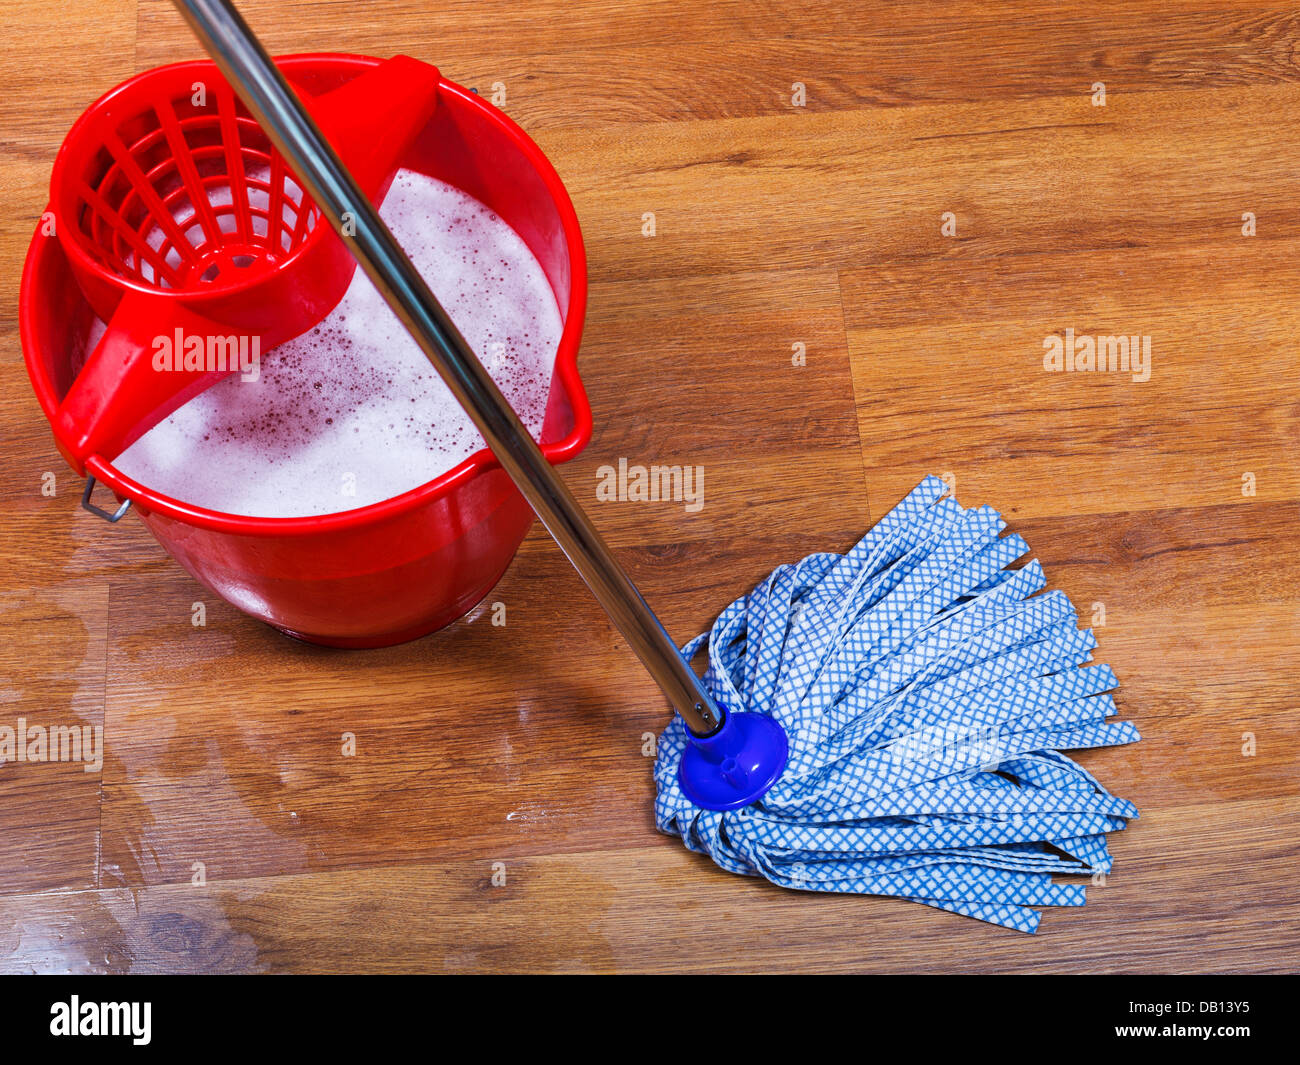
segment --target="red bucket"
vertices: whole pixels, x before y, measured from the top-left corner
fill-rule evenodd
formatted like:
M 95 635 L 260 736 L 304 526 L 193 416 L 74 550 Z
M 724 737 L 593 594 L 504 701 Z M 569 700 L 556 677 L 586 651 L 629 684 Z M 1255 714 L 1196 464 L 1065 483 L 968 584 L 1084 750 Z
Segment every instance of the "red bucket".
M 301 639 L 341 647 L 371 647 L 403 642 L 439 629 L 474 607 L 501 578 L 533 520 L 533 512 L 486 448 L 438 478 L 399 496 L 351 511 L 300 518 L 244 517 L 199 508 L 148 489 L 95 455 L 86 463 L 88 472 L 134 509 L 165 549 L 197 580 L 237 608 Z M 554 464 L 574 458 L 591 438 L 591 413 L 576 365 L 587 297 L 586 259 L 576 215 L 559 177 L 535 143 L 509 118 L 464 88 L 441 78 L 437 110 L 400 165 L 454 185 L 485 203 L 517 231 L 536 257 L 551 284 L 564 322 L 541 439 L 543 454 Z M 58 240 L 39 224 L 25 263 L 20 296 L 20 332 L 29 378 L 47 418 L 53 418 L 80 365 L 94 317 Z M 310 54 L 276 59 L 289 78 L 312 93 L 324 94 L 382 62 L 375 58 L 337 54 Z

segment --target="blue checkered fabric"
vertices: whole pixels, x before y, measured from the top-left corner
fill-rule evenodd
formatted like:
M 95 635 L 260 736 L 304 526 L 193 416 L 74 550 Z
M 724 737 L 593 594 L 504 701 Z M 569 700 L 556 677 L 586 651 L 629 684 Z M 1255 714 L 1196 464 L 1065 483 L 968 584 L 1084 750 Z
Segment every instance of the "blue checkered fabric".
M 792 756 L 783 777 L 760 801 L 738 811 L 718 812 L 695 807 L 680 791 L 677 769 L 688 739 L 681 718 L 674 718 L 660 738 L 655 769 L 657 826 L 731 872 L 761 876 L 791 889 L 895 896 L 1027 932 L 1036 931 L 1042 906 L 1082 906 L 1083 885 L 1053 883 L 1053 874 L 1103 874 L 1112 868 L 1105 837 L 1138 815 L 1133 804 L 1112 795 L 1061 750 L 1126 744 L 1140 739 L 1131 723 L 1113 723 L 1115 676 L 1108 666 L 1088 665 L 1096 641 L 1059 590 L 1040 594 L 1046 580 L 1037 561 L 1008 570 L 1029 548 L 990 507 L 961 508 L 938 478 L 928 477 L 846 554 L 815 554 L 775 570 L 757 589 L 725 608 L 711 629 L 682 648 L 688 659 L 708 645 L 706 684 L 723 707 L 775 716 L 787 730 Z

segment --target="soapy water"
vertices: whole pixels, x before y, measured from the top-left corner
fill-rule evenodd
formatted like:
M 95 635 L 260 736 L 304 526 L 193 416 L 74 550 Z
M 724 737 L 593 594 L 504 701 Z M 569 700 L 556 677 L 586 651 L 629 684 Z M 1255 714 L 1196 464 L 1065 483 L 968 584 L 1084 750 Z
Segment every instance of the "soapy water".
M 113 463 L 122 473 L 158 492 L 209 509 L 246 516 L 295 517 L 346 511 L 396 496 L 436 478 L 485 446 L 480 434 L 360 268 L 339 305 L 313 329 L 263 355 L 256 381 L 233 374 L 188 402 L 126 449 Z M 541 432 L 562 325 L 556 300 L 540 264 L 510 226 L 473 197 L 436 179 L 399 170 L 379 212 L 534 438 Z

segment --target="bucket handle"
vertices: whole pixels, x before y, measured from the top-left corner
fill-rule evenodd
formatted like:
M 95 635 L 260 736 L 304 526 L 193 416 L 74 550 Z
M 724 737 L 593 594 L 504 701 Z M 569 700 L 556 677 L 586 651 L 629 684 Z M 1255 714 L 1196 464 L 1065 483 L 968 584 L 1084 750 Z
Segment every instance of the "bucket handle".
M 81 500 L 81 506 L 86 510 L 110 523 L 116 523 L 124 517 L 130 508 L 132 502 L 129 498 L 123 501 L 115 512 L 110 512 L 94 504 L 91 499 L 94 488 L 97 482 L 94 476 L 88 476 Z

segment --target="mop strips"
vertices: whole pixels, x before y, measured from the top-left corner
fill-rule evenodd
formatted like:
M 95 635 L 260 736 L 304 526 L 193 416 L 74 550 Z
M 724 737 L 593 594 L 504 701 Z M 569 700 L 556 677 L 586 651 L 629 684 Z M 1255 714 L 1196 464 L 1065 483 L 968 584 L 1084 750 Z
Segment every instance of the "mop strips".
M 1036 931 L 1040 906 L 1082 906 L 1084 886 L 1052 883 L 1053 873 L 1102 874 L 1112 867 L 1105 836 L 1138 815 L 1134 805 L 1111 794 L 1060 750 L 1127 744 L 1140 738 L 1132 724 L 1109 724 L 1117 679 L 1108 666 L 1084 666 L 1096 644 L 1062 591 L 1038 595 L 1046 580 L 1036 559 L 1016 571 L 1004 568 L 1029 551 L 1020 536 L 999 537 L 1005 523 L 990 507 L 961 508 L 938 478 L 928 477 L 845 555 L 815 554 L 775 570 L 762 585 L 724 610 L 710 630 L 685 646 L 688 659 L 708 643 L 707 687 L 725 709 L 772 715 L 788 732 L 791 760 L 778 782 L 754 804 L 725 813 L 695 807 L 678 787 L 678 768 L 688 737 L 678 716 L 661 735 L 655 768 L 657 825 L 730 872 L 757 875 L 793 889 L 896 896 L 1026 932 Z

